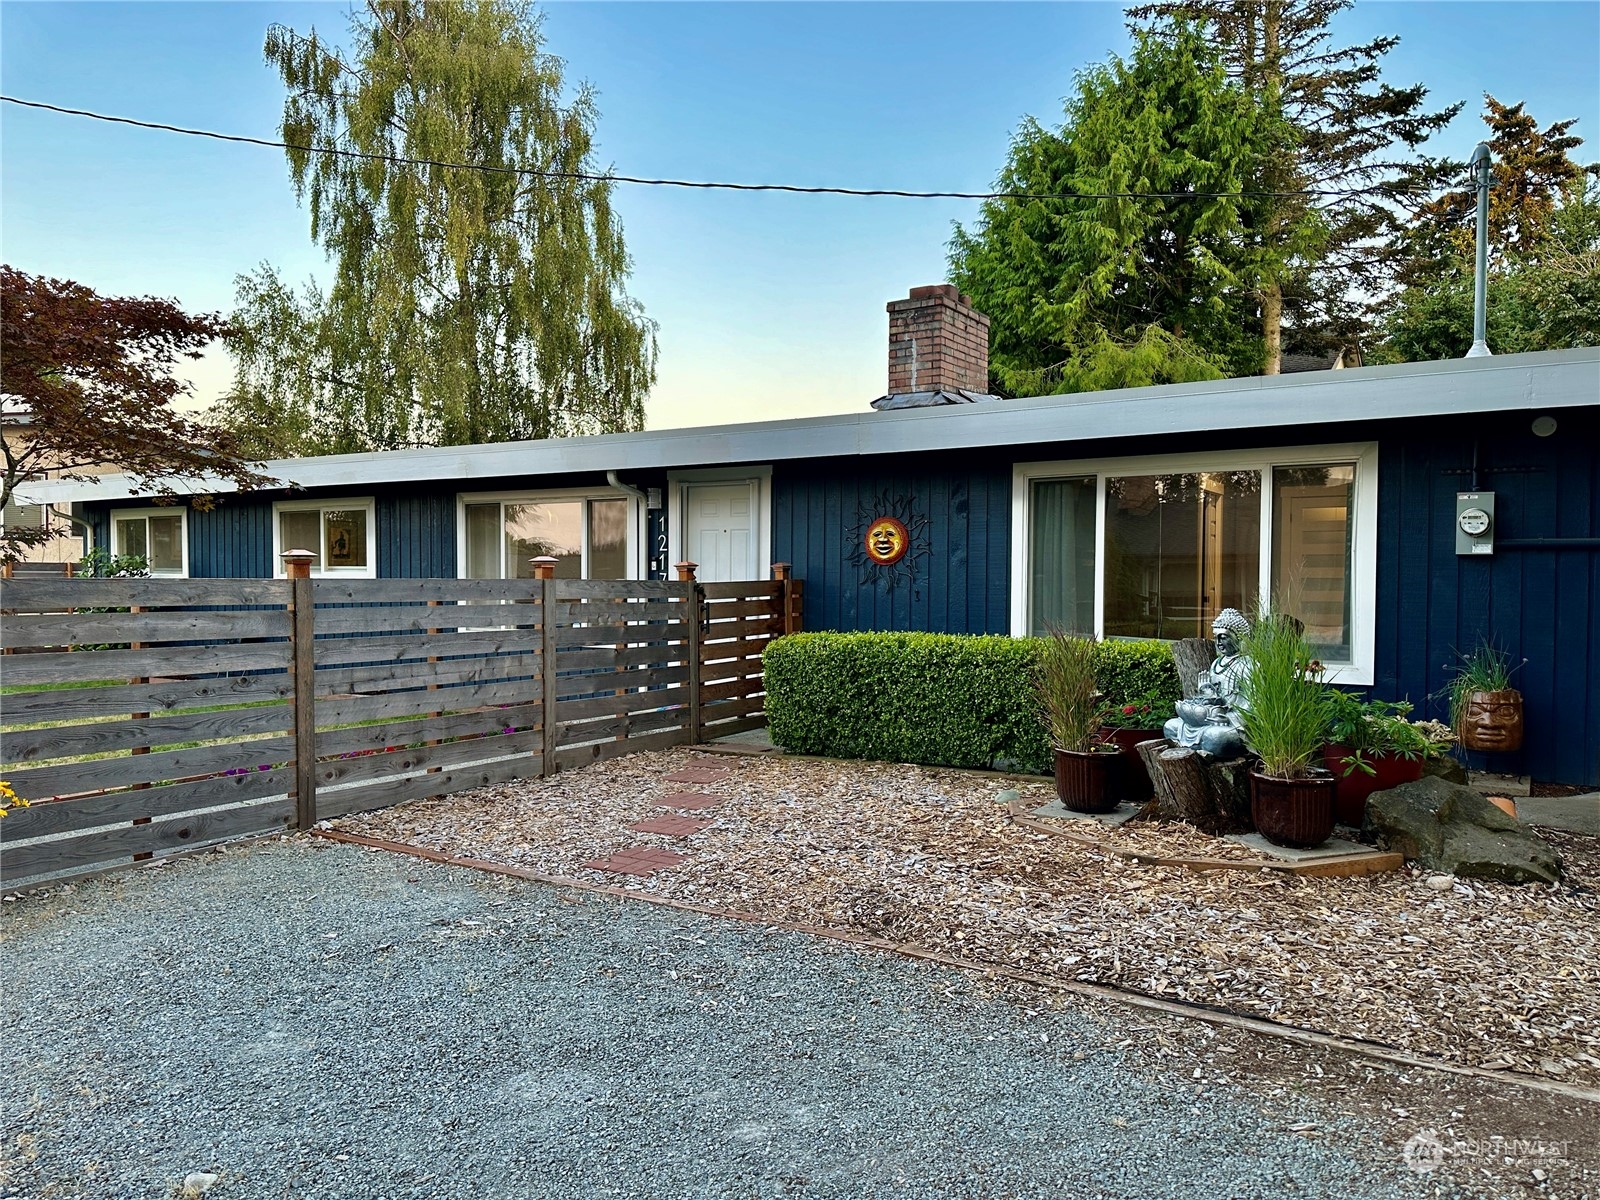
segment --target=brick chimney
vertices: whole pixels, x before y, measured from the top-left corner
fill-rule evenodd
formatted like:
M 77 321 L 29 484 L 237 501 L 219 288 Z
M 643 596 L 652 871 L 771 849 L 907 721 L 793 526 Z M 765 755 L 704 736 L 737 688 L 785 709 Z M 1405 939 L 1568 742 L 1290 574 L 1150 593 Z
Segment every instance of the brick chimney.
M 894 396 L 918 393 L 959 392 L 987 394 L 990 317 L 973 309 L 970 297 L 961 294 L 954 285 L 940 284 L 912 288 L 908 298 L 889 302 L 887 309 L 889 316 L 888 394 Z

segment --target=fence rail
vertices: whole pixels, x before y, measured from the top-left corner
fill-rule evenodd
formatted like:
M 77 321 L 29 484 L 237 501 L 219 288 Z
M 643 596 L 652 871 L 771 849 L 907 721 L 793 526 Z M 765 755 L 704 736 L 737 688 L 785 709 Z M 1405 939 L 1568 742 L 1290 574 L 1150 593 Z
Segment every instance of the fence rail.
M 29 804 L 0 821 L 0 883 L 11 890 L 433 795 L 564 770 L 623 754 L 721 737 L 765 723 L 761 652 L 772 638 L 800 629 L 803 588 L 780 563 L 770 581 L 700 584 L 691 564 L 680 564 L 677 581 L 558 581 L 544 562 L 534 580 L 316 580 L 291 556 L 289 580 L 16 578 L 0 580 L 0 772 Z

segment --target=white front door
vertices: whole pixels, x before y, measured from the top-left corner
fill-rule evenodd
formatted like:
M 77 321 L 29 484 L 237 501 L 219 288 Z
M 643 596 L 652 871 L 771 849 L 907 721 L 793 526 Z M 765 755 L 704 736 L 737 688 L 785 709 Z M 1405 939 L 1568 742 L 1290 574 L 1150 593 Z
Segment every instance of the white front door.
M 730 484 L 688 484 L 685 488 L 685 517 L 684 540 L 686 558 L 699 564 L 697 578 L 704 582 L 719 582 L 753 580 L 761 577 L 756 560 L 757 544 L 753 497 L 755 489 L 749 481 Z

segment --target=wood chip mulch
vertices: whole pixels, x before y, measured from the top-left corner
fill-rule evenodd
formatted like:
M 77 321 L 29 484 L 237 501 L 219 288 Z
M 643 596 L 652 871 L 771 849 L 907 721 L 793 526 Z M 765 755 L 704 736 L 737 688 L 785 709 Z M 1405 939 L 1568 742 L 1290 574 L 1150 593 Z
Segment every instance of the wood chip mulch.
M 1111 984 L 1481 1066 L 1526 1072 L 1580 1084 L 1600 1084 L 1600 839 L 1542 831 L 1566 860 L 1567 880 L 1557 888 L 1458 881 L 1448 892 L 1435 890 L 1418 870 L 1331 880 L 1270 872 L 1199 872 L 1141 864 L 1011 824 L 999 791 L 1011 786 L 1042 805 L 1054 797 L 1049 781 L 913 766 L 765 757 L 729 758 L 679 749 L 627 756 L 550 778 L 523 780 L 342 819 L 333 828 L 609 886 L 619 879 L 582 865 L 642 844 L 684 853 L 684 863 L 627 883 L 635 891 L 888 939 L 1065 979 Z M 728 776 L 695 788 L 725 802 L 695 814 L 713 823 L 687 838 L 641 834 L 629 826 L 662 814 L 656 803 L 681 789 L 664 778 L 686 767 L 729 766 Z M 1184 827 L 1134 825 L 1121 835 L 1159 853 L 1205 856 L 1238 849 Z

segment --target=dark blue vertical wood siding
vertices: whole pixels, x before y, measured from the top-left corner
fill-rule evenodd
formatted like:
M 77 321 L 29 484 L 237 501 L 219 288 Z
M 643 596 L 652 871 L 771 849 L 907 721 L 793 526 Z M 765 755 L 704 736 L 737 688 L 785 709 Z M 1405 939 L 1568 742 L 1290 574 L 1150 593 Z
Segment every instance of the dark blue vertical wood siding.
M 457 576 L 457 519 L 456 490 L 446 492 L 418 489 L 399 494 L 378 496 L 375 503 L 377 531 L 377 574 L 383 578 L 439 577 L 449 578 Z
M 1444 704 L 1433 697 L 1448 681 L 1456 653 L 1489 636 L 1523 664 L 1514 679 L 1526 698 L 1527 734 L 1523 752 L 1476 764 L 1559 782 L 1600 785 L 1600 547 L 1575 545 L 1534 549 L 1501 545 L 1492 557 L 1459 557 L 1454 553 L 1456 492 L 1470 490 L 1475 436 L 1482 487 L 1497 494 L 1497 544 L 1513 538 L 1600 538 L 1600 408 L 1559 411 L 1556 435 L 1537 439 L 1529 429 L 1532 412 L 1338 427 L 1308 425 L 1266 434 L 1208 433 L 1113 444 L 1098 443 L 840 460 L 792 460 L 773 463 L 773 559 L 790 562 L 806 586 L 807 628 L 1002 633 L 1009 631 L 1012 461 L 1226 449 L 1231 446 L 1380 441 L 1375 682 L 1371 693 L 1383 699 L 1410 699 L 1422 715 L 1443 716 Z M 379 575 L 389 577 L 456 575 L 456 484 L 446 482 L 360 491 L 375 496 Z M 190 566 L 195 576 L 268 576 L 271 572 L 271 500 L 228 497 L 212 512 L 189 515 Z M 929 551 L 918 563 L 918 579 L 889 589 L 879 568 L 863 569 L 850 561 L 855 539 L 883 498 L 909 501 Z M 97 545 L 109 545 L 107 505 L 90 505 Z
M 1385 698 L 1410 699 L 1421 712 L 1444 719 L 1447 706 L 1435 696 L 1448 684 L 1456 658 L 1487 636 L 1522 664 L 1512 680 L 1524 696 L 1526 727 L 1524 750 L 1515 755 L 1473 756 L 1474 767 L 1528 773 L 1537 779 L 1600 785 L 1600 547 L 1579 545 L 1528 547 L 1502 545 L 1507 540 L 1530 538 L 1600 538 L 1600 419 L 1593 410 L 1559 413 L 1556 435 L 1539 439 L 1530 432 L 1531 413 L 1408 425 L 1380 437 L 1379 546 L 1375 693 Z M 1455 495 L 1472 489 L 1473 435 L 1477 435 L 1480 488 L 1496 497 L 1496 554 L 1458 557 L 1455 552 Z
M 1009 630 L 1010 459 L 957 463 L 943 457 L 907 457 L 866 462 L 775 463 L 773 486 L 773 556 L 793 564 L 795 576 L 806 581 L 806 628 L 844 630 L 923 630 L 963 633 L 1005 633 Z M 916 579 L 887 587 L 888 572 L 878 567 L 860 568 L 849 560 L 866 518 L 877 516 L 882 498 L 907 501 L 928 553 L 918 558 Z
M 227 497 L 209 512 L 190 510 L 188 516 L 189 570 L 193 577 L 270 578 L 274 573 L 271 503 Z

